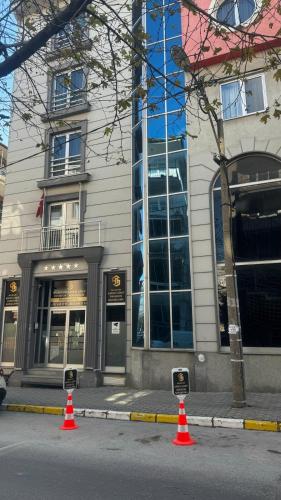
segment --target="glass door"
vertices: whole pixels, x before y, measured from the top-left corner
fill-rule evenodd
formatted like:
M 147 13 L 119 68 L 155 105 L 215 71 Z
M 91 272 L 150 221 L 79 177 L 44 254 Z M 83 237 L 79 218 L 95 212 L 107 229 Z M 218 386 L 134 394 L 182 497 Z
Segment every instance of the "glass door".
M 15 357 L 15 349 L 17 328 L 18 310 L 7 310 L 7 308 L 4 312 L 2 335 L 2 347 L 1 360 L 2 364 L 6 364 L 13 365 Z
M 84 349 L 85 325 L 85 310 L 69 310 L 69 325 L 68 329 L 67 352 L 67 365 L 83 365 Z
M 66 325 L 67 315 L 67 311 L 53 311 L 53 309 L 50 313 L 50 323 L 49 338 L 49 342 L 48 365 L 64 365 L 65 349 Z

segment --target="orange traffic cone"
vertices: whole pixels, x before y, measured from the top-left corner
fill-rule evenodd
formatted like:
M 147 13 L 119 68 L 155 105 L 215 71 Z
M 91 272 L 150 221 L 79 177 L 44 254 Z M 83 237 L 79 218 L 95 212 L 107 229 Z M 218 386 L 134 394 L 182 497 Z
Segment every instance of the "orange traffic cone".
M 72 392 L 68 392 L 67 403 L 65 413 L 65 417 L 64 424 L 59 428 L 62 430 L 74 430 L 78 428 L 79 428 L 74 419 L 74 413 L 72 397 Z
M 187 418 L 185 411 L 184 400 L 180 400 L 179 405 L 179 406 L 178 429 L 176 437 L 172 442 L 174 445 L 185 446 L 190 446 L 196 444 L 196 441 L 192 439 L 188 431 Z

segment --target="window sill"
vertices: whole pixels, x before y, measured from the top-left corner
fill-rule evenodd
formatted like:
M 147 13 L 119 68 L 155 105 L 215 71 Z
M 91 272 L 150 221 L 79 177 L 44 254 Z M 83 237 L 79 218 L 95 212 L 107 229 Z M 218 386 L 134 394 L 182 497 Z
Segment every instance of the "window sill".
M 87 112 L 89 112 L 91 108 L 91 105 L 87 102 L 86 102 L 76 106 L 70 106 L 58 111 L 49 111 L 49 112 L 42 115 L 41 114 L 41 119 L 43 123 L 50 122 L 48 121 L 54 120 L 58 120 L 66 118 L 66 117 L 75 115 Z
M 242 115 L 237 116 L 235 117 L 227 118 L 223 118 L 223 122 L 225 123 L 230 121 L 239 119 L 248 117 L 249 116 L 256 116 L 260 114 L 264 113 L 268 111 L 268 108 L 265 108 L 265 109 L 249 113 Z
M 43 188 L 62 186 L 77 183 L 82 183 L 89 182 L 91 179 L 90 173 L 82 173 L 50 178 L 41 180 L 37 182 L 37 187 L 42 189 Z

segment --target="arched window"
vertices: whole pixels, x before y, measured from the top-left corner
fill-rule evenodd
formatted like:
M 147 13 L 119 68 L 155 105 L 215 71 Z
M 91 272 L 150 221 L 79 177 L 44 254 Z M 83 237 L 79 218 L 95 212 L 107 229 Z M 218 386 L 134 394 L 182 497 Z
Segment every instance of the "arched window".
M 252 16 L 255 11 L 256 7 L 255 0 L 225 0 L 219 5 L 217 12 L 216 17 L 218 21 L 226 24 L 232 27 L 236 27 L 249 20 Z
M 238 157 L 229 165 L 228 170 L 232 207 L 232 224 L 233 254 L 236 266 L 238 294 L 242 336 L 244 347 L 281 347 L 281 159 L 273 155 L 262 153 L 250 153 L 243 156 Z M 218 175 L 213 185 L 213 209 L 216 255 L 217 283 L 221 345 L 225 346 L 229 345 L 225 279 L 224 274 L 224 249 L 221 210 L 221 194 L 220 179 Z

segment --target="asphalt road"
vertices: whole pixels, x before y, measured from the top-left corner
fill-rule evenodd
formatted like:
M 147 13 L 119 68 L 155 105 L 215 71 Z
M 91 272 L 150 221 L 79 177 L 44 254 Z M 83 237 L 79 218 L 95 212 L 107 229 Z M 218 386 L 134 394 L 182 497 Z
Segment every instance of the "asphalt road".
M 7 500 L 75 500 L 147 499 L 176 500 L 186 499 L 211 500 L 258 499 L 281 500 L 281 434 L 277 433 L 200 428 L 190 427 L 191 434 L 199 441 L 194 447 L 176 447 L 170 443 L 176 432 L 176 425 L 152 424 L 114 421 L 106 421 L 99 419 L 77 419 L 80 429 L 73 431 L 60 431 L 58 428 L 64 417 L 0 412 L 0 500 Z

